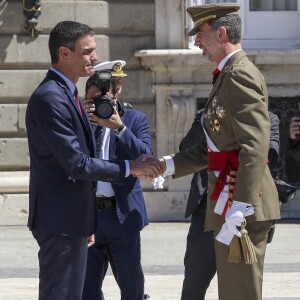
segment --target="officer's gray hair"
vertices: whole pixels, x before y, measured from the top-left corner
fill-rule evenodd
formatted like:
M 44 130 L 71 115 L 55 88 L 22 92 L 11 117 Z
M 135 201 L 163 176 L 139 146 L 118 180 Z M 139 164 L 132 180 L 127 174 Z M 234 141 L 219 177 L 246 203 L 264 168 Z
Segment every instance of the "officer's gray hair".
M 216 30 L 220 27 L 225 27 L 227 31 L 228 37 L 230 43 L 235 44 L 239 43 L 241 39 L 241 30 L 242 28 L 241 19 L 238 14 L 228 14 L 227 16 L 221 17 L 217 19 L 213 19 L 208 21 L 208 25 L 210 25 L 215 30 Z

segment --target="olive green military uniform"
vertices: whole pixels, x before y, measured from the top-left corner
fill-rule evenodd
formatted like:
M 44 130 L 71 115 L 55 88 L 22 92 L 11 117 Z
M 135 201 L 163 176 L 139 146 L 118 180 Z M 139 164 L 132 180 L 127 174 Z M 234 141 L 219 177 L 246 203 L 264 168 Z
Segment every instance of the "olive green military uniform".
M 248 266 L 244 262 L 236 264 L 227 262 L 230 247 L 215 240 L 215 242 L 219 289 L 219 300 L 260 300 L 262 296 L 262 288 L 263 264 L 267 241 L 267 235 L 273 220 L 280 218 L 278 194 L 267 164 L 267 158 L 269 145 L 270 127 L 268 112 L 268 98 L 267 89 L 262 74 L 247 57 L 244 51 L 240 50 L 230 57 L 218 77 L 209 96 L 205 110 L 204 127 L 207 134 L 219 151 L 228 151 L 239 150 L 239 166 L 237 170 L 235 187 L 232 200 L 242 202 L 253 205 L 255 213 L 247 218 L 246 228 L 254 245 L 258 262 Z M 175 167 L 175 178 L 192 173 L 207 166 L 207 149 L 205 145 L 200 144 L 190 149 L 173 155 Z M 209 172 L 208 187 L 208 202 L 206 216 L 206 230 L 213 230 L 215 235 L 219 233 L 221 227 L 225 221 L 223 217 L 214 212 L 216 201 L 209 200 L 217 179 L 214 172 Z M 239 285 L 235 285 L 238 279 Z

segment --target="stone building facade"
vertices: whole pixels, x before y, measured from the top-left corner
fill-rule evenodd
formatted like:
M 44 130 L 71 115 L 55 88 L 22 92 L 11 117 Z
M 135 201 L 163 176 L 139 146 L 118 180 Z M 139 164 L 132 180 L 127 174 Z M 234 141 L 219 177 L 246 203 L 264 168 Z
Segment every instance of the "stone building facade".
M 41 14 L 38 19 L 38 28 L 42 31 L 32 36 L 22 30 L 26 20 L 23 11 L 23 0 L 0 1 L 0 224 L 26 224 L 27 218 L 29 160 L 24 117 L 29 96 L 45 75 L 50 63 L 49 53 L 47 43 L 50 30 L 58 22 L 64 20 L 73 20 L 85 23 L 93 27 L 96 35 L 98 61 L 123 59 L 127 61 L 126 72 L 129 76 L 124 80 L 123 99 L 131 103 L 134 107 L 148 114 L 150 121 L 152 138 L 155 154 L 159 156 L 176 151 L 182 138 L 192 123 L 197 109 L 204 104 L 211 88 L 211 75 L 214 65 L 202 59 L 201 51 L 192 47 L 192 40 L 188 39 L 186 34 L 190 24 L 185 12 L 186 6 L 203 3 L 211 1 L 175 0 L 110 0 L 106 1 L 48 0 L 41 0 Z M 295 0 L 296 10 L 291 11 L 299 18 L 290 19 L 289 28 L 284 30 L 277 23 L 279 35 L 270 38 L 267 27 L 273 25 L 264 23 L 262 18 L 260 26 L 265 29 L 267 36 L 262 35 L 261 30 L 253 28 L 253 12 L 251 8 L 252 1 L 241 1 L 241 16 L 246 25 L 243 34 L 243 47 L 264 75 L 269 89 L 271 110 L 278 114 L 281 120 L 281 149 L 283 158 L 288 131 L 288 120 L 296 110 L 300 95 L 300 33 L 292 28 L 299 28 L 300 20 L 299 16 L 300 6 L 299 0 Z M 143 181 L 144 192 L 150 219 L 156 221 L 183 220 L 184 211 L 190 183 L 191 175 L 177 180 L 167 179 L 163 190 L 153 190 L 151 183 Z M 282 207 L 282 216 L 286 218 L 300 218 L 300 198 L 292 203 Z M 81 79 L 78 85 L 80 93 L 83 97 L 85 79 Z M 284 166 L 282 162 L 280 171 L 284 178 Z

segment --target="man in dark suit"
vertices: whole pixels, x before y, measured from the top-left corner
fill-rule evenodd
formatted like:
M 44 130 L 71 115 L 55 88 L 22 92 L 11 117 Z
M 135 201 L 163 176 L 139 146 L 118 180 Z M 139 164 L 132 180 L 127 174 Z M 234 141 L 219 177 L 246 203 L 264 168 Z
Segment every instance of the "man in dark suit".
M 207 169 L 202 170 L 194 173 L 192 180 L 185 213 L 186 218 L 191 217 L 191 222 L 187 238 L 186 252 L 184 260 L 185 270 L 185 275 L 182 289 L 181 300 L 198 300 L 205 299 L 205 295 L 208 287 L 216 272 L 216 267 L 214 245 L 214 237 L 212 232 L 204 230 L 207 195 Z M 269 167 L 272 174 L 276 177 L 278 168 L 279 150 L 279 118 L 271 112 L 269 112 L 270 122 L 270 144 L 268 157 L 269 159 Z M 197 115 L 190 129 L 181 142 L 179 147 L 180 151 L 189 148 L 202 141 L 206 144 L 206 140 L 201 122 L 201 118 L 203 111 L 202 109 Z
M 149 223 L 140 181 L 137 177 L 127 177 L 123 185 L 105 183 L 98 180 L 96 193 L 97 213 L 97 229 L 95 235 L 95 244 L 89 248 L 86 275 L 82 300 L 98 300 L 102 299 L 101 287 L 104 279 L 103 275 L 106 271 L 106 253 L 108 249 L 113 260 L 111 264 L 115 272 L 117 282 L 120 289 L 122 300 L 144 300 L 144 277 L 141 262 L 141 255 L 140 232 Z M 104 62 L 94 67 L 95 72 L 88 80 L 86 84 L 86 95 L 85 106 L 92 124 L 99 124 L 94 126 L 95 132 L 97 155 L 103 159 L 135 159 L 144 154 L 152 154 L 151 141 L 148 119 L 145 114 L 134 109 L 126 109 L 126 105 L 118 99 L 122 86 L 122 78 L 128 75 L 123 72 L 125 61 Z M 100 101 L 101 91 L 99 87 L 103 86 L 100 79 L 101 71 L 111 71 L 112 79 L 112 95 L 117 112 L 115 118 L 105 119 L 95 115 L 95 101 Z M 114 131 L 113 128 L 123 126 L 119 132 Z
M 75 85 L 80 77 L 91 75 L 97 58 L 95 51 L 96 45 L 92 29 L 87 25 L 71 21 L 64 21 L 57 24 L 50 33 L 49 44 L 52 66 L 44 79 L 30 97 L 26 113 L 26 122 L 30 159 L 29 212 L 28 226 L 40 247 L 39 254 L 40 273 L 39 278 L 39 299 L 64 300 L 81 300 L 85 273 L 87 254 L 87 246 L 93 244 L 93 234 L 96 228 L 95 188 L 94 181 L 100 180 L 115 183 L 125 184 L 125 177 L 136 171 L 140 174 L 142 170 L 132 161 L 105 161 L 94 157 L 94 143 L 92 131 L 88 118 L 78 97 L 77 89 Z M 145 171 L 149 173 L 150 177 L 156 174 L 159 168 L 154 168 L 148 166 Z

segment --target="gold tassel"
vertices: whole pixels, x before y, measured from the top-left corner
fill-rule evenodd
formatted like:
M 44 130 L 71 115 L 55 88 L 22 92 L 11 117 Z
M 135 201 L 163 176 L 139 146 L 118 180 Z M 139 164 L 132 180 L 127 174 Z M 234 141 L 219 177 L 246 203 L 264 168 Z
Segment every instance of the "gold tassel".
M 228 258 L 228 262 L 231 263 L 237 263 L 241 262 L 241 257 L 242 259 L 241 252 L 241 245 L 239 239 L 235 234 L 230 244 L 230 250 Z
M 245 228 L 246 226 L 246 221 L 244 221 L 241 226 L 240 233 L 241 231 L 241 237 L 240 239 L 242 248 L 243 256 L 244 260 L 246 264 L 251 264 L 258 261 L 257 260 L 257 259 L 254 247 L 252 241 L 251 241 L 247 231 Z
M 246 264 L 251 264 L 258 261 L 257 260 L 257 259 L 254 247 L 252 242 L 251 241 L 247 231 L 245 228 L 246 226 L 246 219 L 239 228 L 239 230 L 241 234 L 241 238 L 240 238 L 235 235 L 234 236 L 230 244 L 230 250 L 228 258 L 228 262 L 233 263 L 237 263 L 241 262 L 242 258 Z

